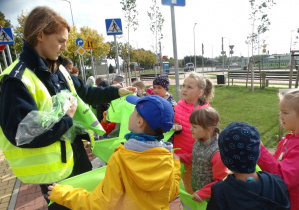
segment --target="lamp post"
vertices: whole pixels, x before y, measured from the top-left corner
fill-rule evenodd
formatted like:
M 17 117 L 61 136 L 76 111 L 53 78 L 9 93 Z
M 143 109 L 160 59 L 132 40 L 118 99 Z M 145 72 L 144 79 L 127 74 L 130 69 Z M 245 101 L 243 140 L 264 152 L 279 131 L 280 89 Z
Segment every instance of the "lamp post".
M 73 28 L 74 26 L 74 22 L 72 10 L 71 3 L 69 0 L 63 0 L 61 1 L 65 1 L 69 3 L 70 5 L 71 14 L 72 18 Z
M 295 30 L 291 30 L 290 44 L 290 52 L 292 49 L 292 36 L 294 35 L 292 35 L 294 31 Z
M 194 23 L 193 32 L 194 30 L 194 70 L 196 73 L 196 58 L 195 45 L 195 27 L 197 24 L 198 23 Z

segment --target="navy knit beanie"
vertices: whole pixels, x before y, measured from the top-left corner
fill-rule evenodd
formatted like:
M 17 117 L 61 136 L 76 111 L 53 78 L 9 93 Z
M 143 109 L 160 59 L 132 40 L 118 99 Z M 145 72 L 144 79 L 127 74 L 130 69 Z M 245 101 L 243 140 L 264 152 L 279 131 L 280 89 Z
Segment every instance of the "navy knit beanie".
M 222 161 L 226 167 L 230 170 L 234 172 L 243 173 L 254 173 L 258 159 L 260 155 L 260 136 L 258 130 L 252 125 L 248 124 L 244 122 L 233 122 L 226 127 L 220 134 L 218 140 L 219 149 Z
M 162 74 L 160 75 L 154 79 L 153 84 L 154 85 L 161 85 L 164 89 L 168 91 L 169 89 L 169 79 L 167 75 L 166 74 Z

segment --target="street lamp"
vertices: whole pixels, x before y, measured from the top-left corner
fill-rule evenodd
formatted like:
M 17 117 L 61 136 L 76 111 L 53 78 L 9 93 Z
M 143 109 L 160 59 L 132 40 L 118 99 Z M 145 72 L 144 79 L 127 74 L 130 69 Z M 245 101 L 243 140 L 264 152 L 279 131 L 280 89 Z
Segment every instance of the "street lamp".
M 72 10 L 71 3 L 69 0 L 63 0 L 61 1 L 65 1 L 69 3 L 70 5 L 71 14 L 72 18 L 73 28 L 74 26 L 74 22 Z
M 291 34 L 290 43 L 290 52 L 292 49 L 292 33 L 296 30 L 291 30 Z
M 194 70 L 196 73 L 196 58 L 195 45 L 195 27 L 197 24 L 198 23 L 194 23 L 193 32 L 194 30 Z

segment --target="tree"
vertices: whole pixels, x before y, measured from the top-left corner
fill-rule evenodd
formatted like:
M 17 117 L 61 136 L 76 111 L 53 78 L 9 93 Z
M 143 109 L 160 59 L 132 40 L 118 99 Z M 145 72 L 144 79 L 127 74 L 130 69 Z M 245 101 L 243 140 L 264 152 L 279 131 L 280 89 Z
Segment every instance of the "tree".
M 276 3 L 272 0 L 249 0 L 250 5 L 251 7 L 251 11 L 250 18 L 253 22 L 252 27 L 252 33 L 248 35 L 246 42 L 247 43 L 251 43 L 252 47 L 252 56 L 251 63 L 252 61 L 251 70 L 251 88 L 252 92 L 254 91 L 254 87 L 253 83 L 254 77 L 254 55 L 254 50 L 255 50 L 260 47 L 259 39 L 263 40 L 262 41 L 262 45 L 266 44 L 265 42 L 265 38 L 260 36 L 267 32 L 271 23 L 267 14 L 266 15 L 267 10 L 270 10 Z M 257 28 L 255 28 L 255 25 L 257 25 Z
M 154 50 L 157 56 L 158 50 L 158 42 L 160 43 L 163 38 L 162 29 L 164 21 L 165 21 L 159 9 L 159 6 L 157 6 L 157 2 L 156 0 L 152 0 L 152 6 L 150 7 L 150 11 L 147 12 L 148 15 L 151 21 L 150 28 L 150 29 L 154 35 L 155 33 L 156 39 L 156 41 Z M 162 68 L 161 69 L 162 71 Z
M 24 31 L 24 28 L 25 22 L 29 14 L 22 11 L 20 15 L 19 14 L 17 18 L 18 24 L 18 25 L 14 27 L 14 37 L 15 41 L 14 48 L 19 55 L 23 50 Z
M 127 24 L 126 28 L 128 29 L 128 42 L 127 46 L 129 47 L 130 46 L 129 41 L 129 35 L 130 27 L 133 27 L 134 32 L 136 30 L 137 30 L 138 23 L 137 18 L 138 12 L 136 8 L 136 0 L 121 0 L 120 4 L 123 4 L 122 9 L 124 12 L 124 14 Z M 130 50 L 128 47 L 128 65 L 130 62 Z M 131 81 L 130 76 L 130 70 L 129 73 L 129 85 Z M 128 66 L 129 68 L 129 65 Z

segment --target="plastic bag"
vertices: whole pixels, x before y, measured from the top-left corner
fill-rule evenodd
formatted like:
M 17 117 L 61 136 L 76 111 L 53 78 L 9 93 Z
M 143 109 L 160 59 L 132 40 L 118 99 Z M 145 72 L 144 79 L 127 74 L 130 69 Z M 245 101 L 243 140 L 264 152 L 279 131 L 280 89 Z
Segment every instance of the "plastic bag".
M 16 139 L 17 146 L 30 143 L 34 138 L 40 135 L 53 127 L 54 124 L 61 120 L 61 119 L 65 114 L 68 110 L 71 105 L 75 102 L 76 98 L 67 90 L 65 90 L 52 97 L 52 107 L 50 111 L 38 111 L 34 110 L 27 114 L 26 116 L 20 123 L 17 130 Z

